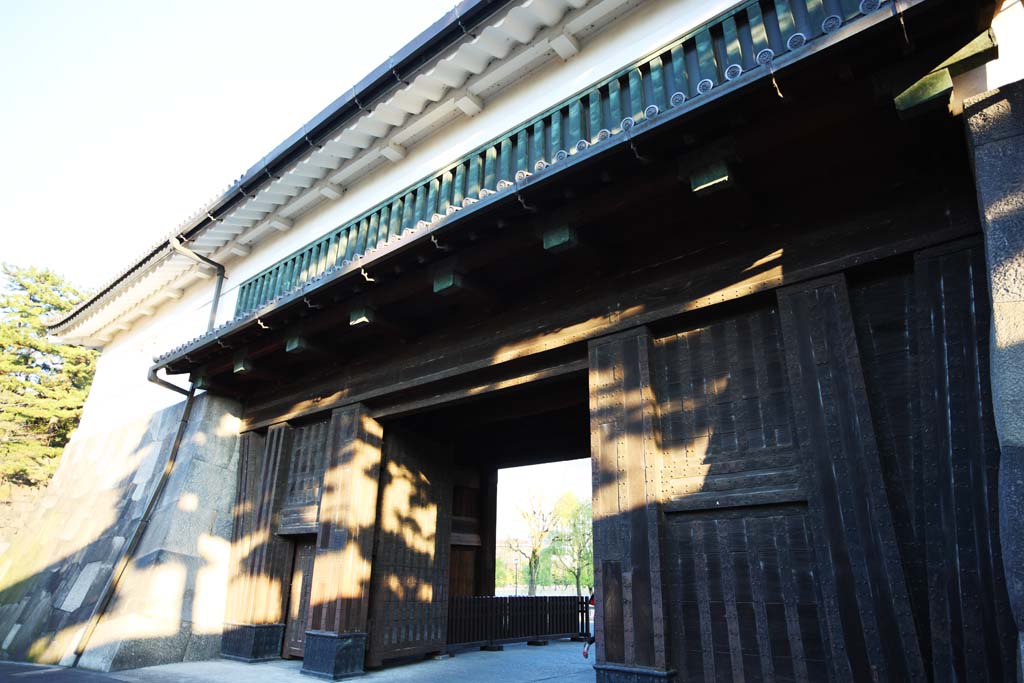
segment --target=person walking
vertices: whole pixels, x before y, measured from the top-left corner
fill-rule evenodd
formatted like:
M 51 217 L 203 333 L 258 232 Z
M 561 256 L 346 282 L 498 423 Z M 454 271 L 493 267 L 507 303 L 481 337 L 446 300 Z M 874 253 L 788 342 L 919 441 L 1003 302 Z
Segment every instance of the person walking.
M 596 638 L 594 633 L 590 633 L 587 641 L 584 646 L 582 654 L 583 658 L 588 658 L 590 649 L 595 642 Z M 591 592 L 589 603 L 591 607 L 595 606 L 595 597 L 593 592 Z M 592 630 L 596 631 L 596 630 L 592 625 Z

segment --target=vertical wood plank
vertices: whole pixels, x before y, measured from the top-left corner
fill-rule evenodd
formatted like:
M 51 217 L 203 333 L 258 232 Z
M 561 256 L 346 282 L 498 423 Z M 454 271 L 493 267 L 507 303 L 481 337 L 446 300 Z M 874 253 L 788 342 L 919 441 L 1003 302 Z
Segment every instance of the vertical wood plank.
M 371 598 L 372 625 L 367 660 L 371 666 L 378 666 L 388 659 L 443 651 L 448 631 L 450 528 L 453 482 L 449 452 L 432 441 L 411 433 L 389 429 L 382 458 Z
M 285 424 L 271 426 L 265 438 L 253 433 L 242 438 L 238 495 L 235 508 L 232 551 L 234 573 L 229 588 L 228 622 L 220 650 L 226 656 L 247 661 L 254 661 L 280 656 L 292 558 L 291 543 L 274 533 L 278 522 L 278 512 L 287 487 L 287 469 L 291 446 L 292 429 Z
M 328 465 L 325 471 L 319 505 L 319 524 L 313 572 L 313 580 L 309 626 L 313 630 L 336 634 L 349 633 L 365 633 L 366 627 L 375 517 L 381 452 L 382 427 L 368 415 L 365 406 L 358 404 L 337 409 L 332 413 L 328 438 Z
M 923 460 L 921 404 L 918 338 L 915 309 L 915 286 L 912 272 L 900 270 L 859 284 L 849 292 L 881 462 L 881 469 L 887 492 L 924 661 L 931 661 L 928 607 L 928 584 L 924 535 L 924 467 Z
M 650 369 L 651 339 L 646 327 L 590 342 L 590 400 L 594 485 L 594 516 L 595 560 L 601 566 L 595 578 L 601 599 L 598 606 L 597 631 L 599 664 L 603 662 L 665 669 L 668 661 L 665 633 L 665 618 L 661 582 L 660 517 L 659 496 L 661 458 Z
M 814 484 L 809 500 L 819 562 L 835 676 L 845 680 L 925 680 L 925 675 L 882 476 L 845 283 L 843 276 L 837 276 L 778 290 L 787 368 L 793 397 L 800 448 Z
M 248 603 L 252 575 L 248 559 L 254 542 L 255 502 L 258 489 L 259 471 L 263 455 L 264 439 L 262 435 L 252 432 L 241 435 L 236 499 L 233 511 L 233 521 L 228 601 L 225 617 L 226 622 L 236 624 L 248 623 L 250 607 Z
M 923 456 L 923 514 L 918 524 L 926 551 L 933 677 L 937 681 L 1014 681 L 1015 628 L 1009 608 L 998 528 L 998 474 L 999 452 L 991 406 L 988 353 L 989 307 L 983 252 L 980 244 L 972 241 L 918 253 L 914 269 L 921 396 Z

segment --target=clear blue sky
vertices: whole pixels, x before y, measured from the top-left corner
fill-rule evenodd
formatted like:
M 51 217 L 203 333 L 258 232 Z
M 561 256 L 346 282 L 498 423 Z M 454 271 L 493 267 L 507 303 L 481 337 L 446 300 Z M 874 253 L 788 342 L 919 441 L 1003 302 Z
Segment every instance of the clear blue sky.
M 222 0 L 116 1 L 0 0 L 0 261 L 54 268 L 82 287 L 99 287 L 169 232 L 319 111 L 454 5 L 454 0 L 380 0 L 376 2 L 293 0 L 286 2 Z

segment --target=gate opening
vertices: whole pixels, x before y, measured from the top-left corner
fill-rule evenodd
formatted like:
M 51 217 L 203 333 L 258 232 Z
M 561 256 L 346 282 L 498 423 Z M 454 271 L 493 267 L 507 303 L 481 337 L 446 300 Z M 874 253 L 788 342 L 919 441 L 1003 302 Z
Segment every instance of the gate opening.
M 382 421 L 384 440 L 370 604 L 371 630 L 367 661 L 368 667 L 472 647 L 498 649 L 511 642 L 545 642 L 553 638 L 586 636 L 590 627 L 588 605 L 593 572 L 580 575 L 581 596 L 577 596 L 573 577 L 571 590 L 553 591 L 550 564 L 558 562 L 552 527 L 537 557 L 545 575 L 534 574 L 534 595 L 529 595 L 529 581 L 508 583 L 509 545 L 510 531 L 520 527 L 508 514 L 517 514 L 514 502 L 498 507 L 504 496 L 551 507 L 545 514 L 552 517 L 560 493 L 575 492 L 575 502 L 584 507 L 590 529 L 590 442 L 587 374 L 582 372 L 490 394 L 409 416 Z M 529 478 L 565 477 L 570 471 L 573 486 L 556 492 L 557 486 L 526 486 L 515 468 L 534 466 Z M 519 569 L 528 578 L 530 549 L 523 546 Z M 563 582 L 569 560 L 567 551 L 559 575 Z M 592 544 L 588 536 L 585 558 L 592 558 Z M 568 499 L 561 502 L 565 515 L 571 512 Z M 506 487 L 499 495 L 499 479 L 508 479 Z M 534 467 L 547 464 L 555 473 Z

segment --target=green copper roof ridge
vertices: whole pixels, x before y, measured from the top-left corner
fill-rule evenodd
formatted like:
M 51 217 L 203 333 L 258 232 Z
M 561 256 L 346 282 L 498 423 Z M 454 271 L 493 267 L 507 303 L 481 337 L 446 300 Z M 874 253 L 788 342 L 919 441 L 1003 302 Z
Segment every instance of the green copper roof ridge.
M 799 50 L 809 41 L 881 6 L 879 0 L 862 0 L 856 7 L 851 0 L 844 0 L 846 17 L 826 13 L 827 6 L 839 3 L 826 0 L 745 0 L 590 84 L 413 183 L 321 235 L 245 280 L 239 287 L 234 315 L 240 316 L 318 276 L 331 267 L 364 256 L 381 243 L 381 235 L 387 233 L 384 243 L 423 223 L 430 224 L 478 199 L 510 186 L 535 172 L 566 158 L 665 109 L 676 107 L 775 59 L 769 33 L 783 54 Z M 476 177 L 481 190 L 457 206 L 450 199 L 470 186 L 466 176 Z M 547 151 L 547 143 L 557 130 L 560 145 Z M 761 6 L 769 7 L 776 26 L 769 26 Z M 675 86 L 682 84 L 687 92 L 669 86 L 668 68 Z M 567 110 L 566 133 L 562 134 L 562 111 Z M 739 53 L 747 65 L 728 61 Z M 461 184 L 453 193 L 453 180 Z M 401 203 L 401 215 L 397 215 L 397 204 Z M 515 158 L 509 158 L 515 145 Z

